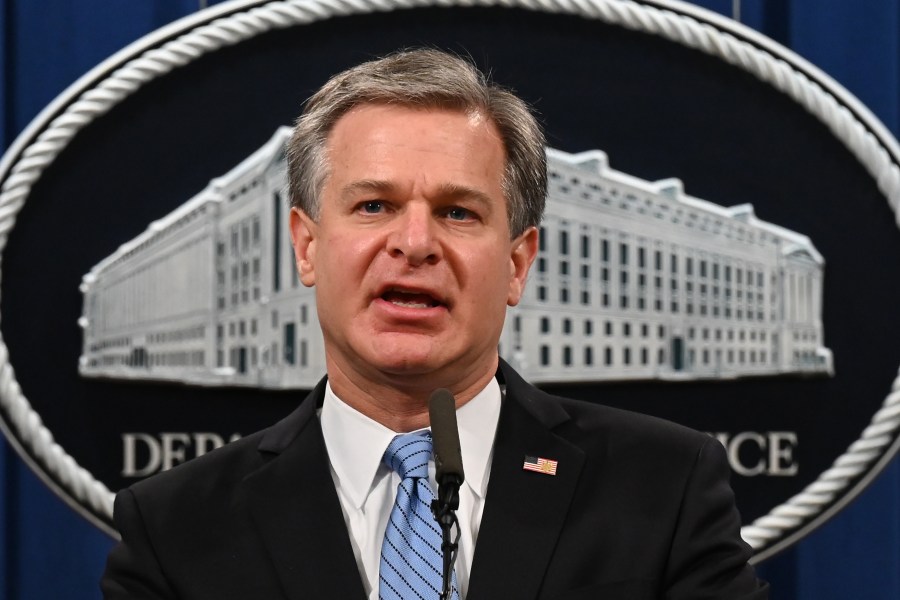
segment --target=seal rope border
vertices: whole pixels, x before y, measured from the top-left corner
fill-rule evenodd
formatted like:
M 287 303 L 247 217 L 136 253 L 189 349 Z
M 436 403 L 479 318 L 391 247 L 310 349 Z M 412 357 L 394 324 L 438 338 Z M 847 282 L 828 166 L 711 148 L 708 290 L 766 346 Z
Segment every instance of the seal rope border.
M 284 29 L 335 17 L 410 8 L 494 6 L 570 14 L 664 38 L 715 57 L 744 70 L 790 97 L 828 127 L 836 138 L 846 145 L 876 181 L 900 223 L 900 169 L 893 157 L 900 157 L 900 147 L 879 121 L 848 92 L 822 72 L 787 49 L 740 24 L 700 8 L 671 0 L 461 0 L 236 0 L 180 20 L 132 44 L 77 82 L 25 130 L 0 164 L 0 177 L 6 177 L 0 190 L 0 259 L 16 217 L 37 179 L 81 129 L 148 82 L 217 49 L 232 45 L 273 29 Z M 896 432 L 900 426 L 900 373 L 886 398 L 858 439 L 806 488 L 741 530 L 742 535 L 756 552 L 755 562 L 800 538 L 843 506 L 855 493 L 835 503 L 836 495 L 854 483 L 856 494 L 883 468 L 897 450 Z M 46 483 L 79 501 L 86 501 L 96 514 L 111 518 L 114 494 L 65 452 L 28 402 L 15 378 L 6 347 L 0 333 L 0 403 L 28 451 L 23 453 L 15 436 L 9 436 L 27 462 L 38 461 L 52 477 L 36 470 Z M 95 87 L 79 92 L 92 79 L 99 79 Z M 113 72 L 100 80 L 97 72 Z M 46 128 L 40 126 L 58 112 Z M 101 520 L 101 528 L 116 536 Z

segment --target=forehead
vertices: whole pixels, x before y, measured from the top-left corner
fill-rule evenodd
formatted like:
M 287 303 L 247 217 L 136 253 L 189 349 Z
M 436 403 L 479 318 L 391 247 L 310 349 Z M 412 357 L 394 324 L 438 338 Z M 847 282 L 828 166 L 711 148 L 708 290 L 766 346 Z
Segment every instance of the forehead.
M 506 155 L 500 134 L 495 124 L 481 113 L 438 108 L 419 108 L 395 105 L 366 104 L 354 108 L 343 115 L 330 131 L 326 145 L 330 175 L 338 178 L 360 176 L 365 172 L 366 177 L 417 173 L 460 180 L 472 179 L 482 185 L 491 180 L 501 181 L 505 170 Z
M 329 129 L 326 141 L 326 146 L 333 146 L 336 138 L 344 137 L 349 131 L 351 136 L 358 136 L 370 133 L 376 128 L 386 129 L 393 128 L 411 129 L 417 125 L 423 129 L 433 129 L 449 123 L 458 131 L 469 129 L 471 133 L 480 133 L 493 141 L 499 143 L 505 159 L 505 145 L 495 122 L 483 110 L 472 109 L 406 105 L 404 104 L 371 102 L 359 104 L 341 115 Z

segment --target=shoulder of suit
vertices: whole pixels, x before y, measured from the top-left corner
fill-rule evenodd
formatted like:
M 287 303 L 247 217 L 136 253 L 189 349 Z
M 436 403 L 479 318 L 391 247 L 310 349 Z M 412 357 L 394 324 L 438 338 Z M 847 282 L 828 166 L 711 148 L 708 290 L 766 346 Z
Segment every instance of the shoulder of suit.
M 320 398 L 324 392 L 324 378 L 293 411 L 274 425 L 227 444 L 208 453 L 134 484 L 130 488 L 136 496 L 170 495 L 177 494 L 188 496 L 192 494 L 218 492 L 225 488 L 239 484 L 245 477 L 260 467 L 269 459 L 290 444 L 309 422 L 317 421 L 313 416 Z
M 501 361 L 499 371 L 508 391 L 523 407 L 556 433 L 583 447 L 601 445 L 606 449 L 622 446 L 634 451 L 663 453 L 681 449 L 688 455 L 695 453 L 713 438 L 706 434 L 661 418 L 595 403 L 548 394 L 525 381 L 510 365 Z
M 626 435 L 642 440 L 646 438 L 660 438 L 664 440 L 680 440 L 686 443 L 703 445 L 709 440 L 710 436 L 671 421 L 632 411 L 610 407 L 600 403 L 590 402 L 549 394 L 527 382 L 508 364 L 501 360 L 498 373 L 507 393 L 516 399 L 526 410 L 534 415 L 544 424 L 554 429 L 565 429 L 570 428 L 583 431 L 588 435 L 602 434 L 615 436 Z
M 142 480 L 129 487 L 137 498 L 183 495 L 187 497 L 194 496 L 212 488 L 220 489 L 232 485 L 236 485 L 248 474 L 262 465 L 262 458 L 258 449 L 259 443 L 267 430 L 263 430 L 229 443 L 208 453 Z
M 302 406 L 276 424 L 224 445 L 203 455 L 135 483 L 129 488 L 138 499 L 171 499 L 180 498 L 189 499 L 219 493 L 239 485 L 245 477 L 258 469 L 277 453 L 270 451 L 272 447 L 278 448 L 289 443 L 300 431 L 308 418 L 302 418 Z
M 601 404 L 552 395 L 541 392 L 536 401 L 555 404 L 568 415 L 569 421 L 559 426 L 566 431 L 565 435 L 574 441 L 579 439 L 587 443 L 600 443 L 607 448 L 626 448 L 632 451 L 665 453 L 683 451 L 691 456 L 713 439 L 710 435 L 662 418 L 623 409 L 611 407 Z

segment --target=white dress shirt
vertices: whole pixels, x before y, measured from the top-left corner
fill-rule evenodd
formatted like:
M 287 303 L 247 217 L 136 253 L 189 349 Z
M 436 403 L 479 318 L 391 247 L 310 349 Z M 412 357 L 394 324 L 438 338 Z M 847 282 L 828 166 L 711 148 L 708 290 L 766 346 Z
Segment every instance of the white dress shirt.
M 378 600 L 380 554 L 385 530 L 401 477 L 383 464 L 382 457 L 389 443 L 398 434 L 343 403 L 334 393 L 328 383 L 320 417 L 332 475 L 366 593 L 370 600 Z M 460 490 L 460 506 L 457 512 L 461 535 L 455 568 L 461 599 L 466 597 L 475 545 L 483 512 L 495 436 L 501 404 L 501 390 L 495 378 L 475 397 L 456 411 L 465 478 Z M 436 490 L 434 461 L 429 460 L 429 478 L 432 489 Z

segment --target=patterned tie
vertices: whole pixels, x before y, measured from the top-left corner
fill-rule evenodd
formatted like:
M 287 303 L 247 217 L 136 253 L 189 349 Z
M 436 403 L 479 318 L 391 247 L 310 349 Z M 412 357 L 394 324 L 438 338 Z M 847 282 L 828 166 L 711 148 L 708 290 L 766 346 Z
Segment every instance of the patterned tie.
M 383 457 L 384 463 L 400 475 L 401 479 L 394 504 L 385 533 L 381 554 L 379 596 L 380 600 L 438 600 L 442 590 L 443 559 L 441 549 L 442 536 L 439 527 L 431 514 L 430 505 L 435 496 L 428 482 L 428 463 L 432 453 L 431 432 L 418 432 L 396 436 L 389 445 Z M 452 600 L 459 600 L 456 577 L 454 571 Z

